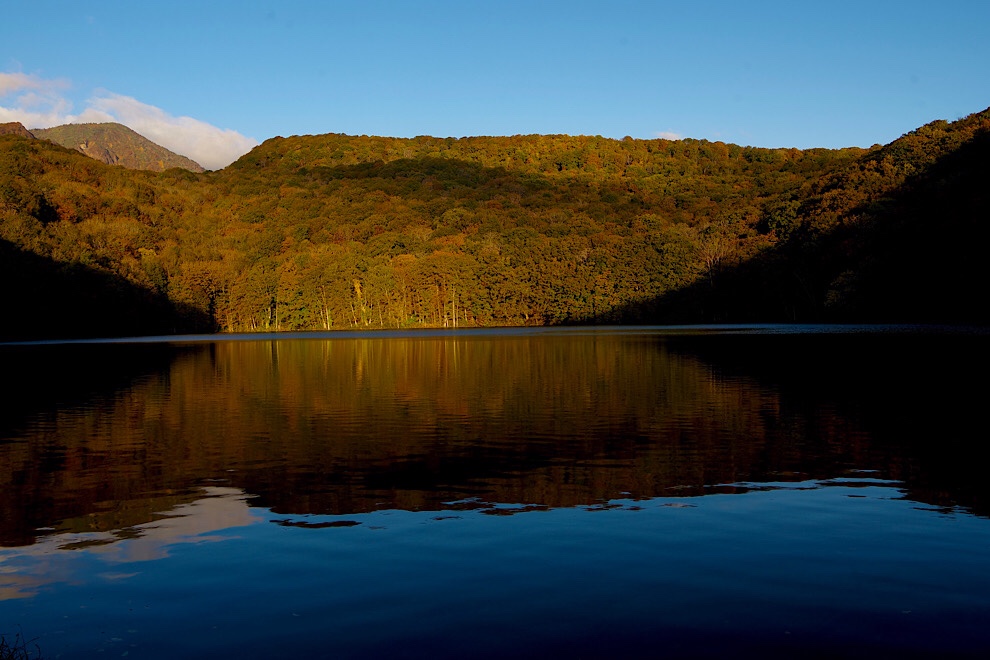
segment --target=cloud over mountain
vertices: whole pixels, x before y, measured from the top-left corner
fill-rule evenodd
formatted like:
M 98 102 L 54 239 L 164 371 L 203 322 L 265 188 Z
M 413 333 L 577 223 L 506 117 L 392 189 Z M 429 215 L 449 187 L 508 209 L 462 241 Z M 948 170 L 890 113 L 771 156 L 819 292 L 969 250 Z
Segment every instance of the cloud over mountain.
M 222 168 L 253 148 L 258 142 L 233 130 L 220 128 L 188 116 L 173 116 L 158 108 L 124 95 L 105 93 L 88 100 L 89 106 L 86 111 L 90 117 L 99 116 L 101 121 L 114 121 L 125 125 L 151 140 L 179 154 L 186 155 L 209 169 Z
M 30 128 L 46 128 L 63 124 L 82 123 L 117 122 L 125 125 L 149 139 L 177 153 L 191 158 L 210 170 L 224 167 L 257 145 L 258 141 L 229 129 L 223 129 L 188 116 L 174 116 L 157 107 L 142 102 L 131 97 L 98 89 L 85 103 L 86 107 L 77 114 L 72 112 L 73 104 L 65 94 L 71 86 L 66 80 L 46 79 L 29 74 L 0 72 L 0 122 L 18 121 Z

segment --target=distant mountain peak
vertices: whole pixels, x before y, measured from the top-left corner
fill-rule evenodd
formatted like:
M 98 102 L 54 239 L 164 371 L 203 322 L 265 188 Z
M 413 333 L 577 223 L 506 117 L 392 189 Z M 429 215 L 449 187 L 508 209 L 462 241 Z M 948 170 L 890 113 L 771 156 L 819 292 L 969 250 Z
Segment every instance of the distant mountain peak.
M 30 138 L 36 137 L 19 122 L 9 122 L 7 123 L 0 123 L 0 135 L 12 134 Z
M 204 168 L 194 161 L 184 156 L 179 155 L 155 143 L 129 128 L 119 123 L 84 123 L 82 124 L 70 124 L 44 129 L 31 129 L 35 137 L 52 141 L 65 147 L 76 150 L 92 158 L 111 165 L 119 165 L 126 168 L 159 171 L 177 167 L 196 172 L 203 172 Z

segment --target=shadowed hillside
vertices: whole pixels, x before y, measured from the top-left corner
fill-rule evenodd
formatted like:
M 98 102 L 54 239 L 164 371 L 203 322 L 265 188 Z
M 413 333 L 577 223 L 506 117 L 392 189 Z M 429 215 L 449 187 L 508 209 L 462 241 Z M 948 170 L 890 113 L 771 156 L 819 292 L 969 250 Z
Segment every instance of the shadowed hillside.
M 174 304 L 160 294 L 137 286 L 112 274 L 76 263 L 58 263 L 22 250 L 5 240 L 0 240 L 0 281 L 5 289 L 4 306 L 11 313 L 0 328 L 0 341 L 57 338 L 80 338 L 206 332 L 214 330 L 208 317 L 199 310 Z
M 819 181 L 808 197 L 790 200 L 769 209 L 764 220 L 783 239 L 753 258 L 726 265 L 715 263 L 706 278 L 648 301 L 624 306 L 607 318 L 633 322 L 754 322 L 843 321 L 989 323 L 990 311 L 982 301 L 990 279 L 982 247 L 990 238 L 990 189 L 990 110 L 951 124 L 936 121 L 862 158 L 853 167 Z

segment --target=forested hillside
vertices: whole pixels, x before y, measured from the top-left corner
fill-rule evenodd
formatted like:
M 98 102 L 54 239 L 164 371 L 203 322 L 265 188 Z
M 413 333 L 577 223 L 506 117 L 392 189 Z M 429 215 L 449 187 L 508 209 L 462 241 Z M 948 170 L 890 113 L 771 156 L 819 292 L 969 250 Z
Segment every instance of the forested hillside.
M 119 332 L 223 331 L 622 322 L 877 320 L 987 320 L 978 293 L 986 280 L 978 251 L 984 237 L 990 110 L 953 123 L 934 122 L 882 148 L 833 150 L 760 149 L 696 140 L 613 140 L 596 137 L 540 136 L 407 139 L 326 135 L 271 139 L 222 171 L 199 174 L 177 169 L 154 173 L 109 167 L 52 144 L 15 135 L 0 135 L 0 247 L 21 261 L 4 258 L 2 287 L 17 290 L 16 311 L 5 315 L 2 336 L 70 336 L 108 333 L 96 320 L 125 303 L 143 322 Z M 70 300 L 89 300 L 95 313 L 66 317 L 51 298 L 56 289 Z M 80 268 L 104 279 L 96 295 Z M 23 278 L 22 262 L 49 275 Z

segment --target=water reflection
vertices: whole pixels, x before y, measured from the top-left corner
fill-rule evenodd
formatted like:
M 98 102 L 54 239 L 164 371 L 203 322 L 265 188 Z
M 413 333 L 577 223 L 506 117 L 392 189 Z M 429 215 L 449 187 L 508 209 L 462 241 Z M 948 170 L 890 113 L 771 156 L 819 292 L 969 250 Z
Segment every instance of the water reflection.
M 691 497 L 612 500 L 582 507 L 558 508 L 466 501 L 449 503 L 445 512 L 382 510 L 348 516 L 285 515 L 247 506 L 242 492 L 219 488 L 163 513 L 165 524 L 142 525 L 114 535 L 53 533 L 31 546 L 0 550 L 0 620 L 19 622 L 38 636 L 46 657 L 87 657 L 103 653 L 158 658 L 230 656 L 237 657 L 545 657 L 549 655 L 653 657 L 659 648 L 677 657 L 911 657 L 983 656 L 990 647 L 987 554 L 990 532 L 985 521 L 967 515 L 947 516 L 903 500 L 898 483 L 862 475 L 847 480 L 725 484 L 733 493 Z
M 19 401 L 23 411 L 0 428 L 0 544 L 32 543 L 40 528 L 56 525 L 60 531 L 99 534 L 156 522 L 160 510 L 196 501 L 203 486 L 232 487 L 256 496 L 255 504 L 286 514 L 350 514 L 384 509 L 441 510 L 459 500 L 559 507 L 587 505 L 616 499 L 705 494 L 717 485 L 844 476 L 850 469 L 876 469 L 879 477 L 917 485 L 919 499 L 949 506 L 970 486 L 945 494 L 943 481 L 932 487 L 919 470 L 912 443 L 888 443 L 891 428 L 903 428 L 902 409 L 892 402 L 879 420 L 841 394 L 848 387 L 863 401 L 861 364 L 868 364 L 873 385 L 879 384 L 873 367 L 850 338 L 840 370 L 822 359 L 821 338 L 799 337 L 784 345 L 726 343 L 726 338 L 673 337 L 651 332 L 582 332 L 230 341 L 174 347 L 160 368 L 163 345 L 147 347 L 155 357 L 127 381 L 64 397 L 70 401 L 53 407 L 42 391 Z M 115 363 L 112 346 L 101 347 L 101 374 L 131 368 L 142 347 L 130 345 Z M 37 368 L 86 382 L 61 348 L 55 364 L 36 351 Z M 804 367 L 800 384 L 787 381 Z M 907 403 L 935 394 L 916 393 Z
M 45 656 L 238 657 L 545 657 L 549 655 L 654 657 L 660 648 L 674 656 L 837 657 L 987 655 L 990 614 L 989 528 L 986 486 L 968 429 L 979 428 L 983 392 L 963 376 L 986 369 L 983 343 L 878 333 L 836 338 L 811 334 L 758 341 L 753 336 L 583 329 L 236 341 L 16 350 L 0 347 L 7 380 L 26 383 L 0 417 L 0 544 L 0 618 L 38 637 Z
M 163 507 L 156 510 L 151 521 L 103 531 L 79 531 L 89 528 L 106 526 L 106 522 L 94 525 L 85 520 L 73 519 L 63 521 L 58 530 L 43 530 L 35 544 L 0 550 L 0 601 L 34 597 L 41 589 L 60 584 L 82 586 L 89 582 L 112 582 L 129 580 L 144 572 L 140 564 L 169 558 L 174 549 L 183 545 L 212 543 L 258 536 L 250 530 L 230 531 L 269 522 L 280 527 L 313 530 L 328 530 L 364 526 L 373 530 L 386 530 L 395 525 L 390 511 L 344 517 L 309 514 L 286 516 L 251 506 L 252 497 L 239 489 L 227 487 L 205 487 L 190 501 L 167 504 L 167 500 L 158 499 L 146 503 L 150 508 Z M 812 481 L 747 482 L 711 485 L 705 494 L 731 494 L 810 491 L 838 488 L 845 496 L 878 500 L 900 499 L 901 484 L 863 474 L 854 477 Z M 459 520 L 478 515 L 500 517 L 551 511 L 551 507 L 541 504 L 494 502 L 470 498 L 444 503 L 441 516 L 427 512 L 420 524 Z M 638 512 L 662 508 L 687 509 L 699 507 L 697 497 L 608 500 L 580 507 L 581 511 L 590 513 L 612 511 Z M 802 506 L 791 501 L 780 505 L 778 516 L 795 524 L 793 508 Z M 326 538 L 319 540 L 321 547 L 333 548 Z M 816 497 L 819 502 L 835 499 Z
M 106 522 L 94 525 L 85 520 L 71 519 L 62 522 L 61 531 L 45 530 L 34 544 L 13 550 L 0 550 L 0 600 L 30 597 L 36 595 L 41 587 L 63 582 L 77 584 L 88 572 L 78 564 L 98 559 L 100 568 L 96 578 L 107 580 L 119 580 L 133 577 L 139 569 L 126 565 L 167 558 L 171 547 L 182 544 L 214 542 L 230 538 L 216 532 L 261 522 L 261 515 L 247 506 L 248 496 L 238 489 L 206 487 L 197 499 L 154 512 L 154 520 L 104 531 L 78 531 L 88 528 L 108 526 Z

